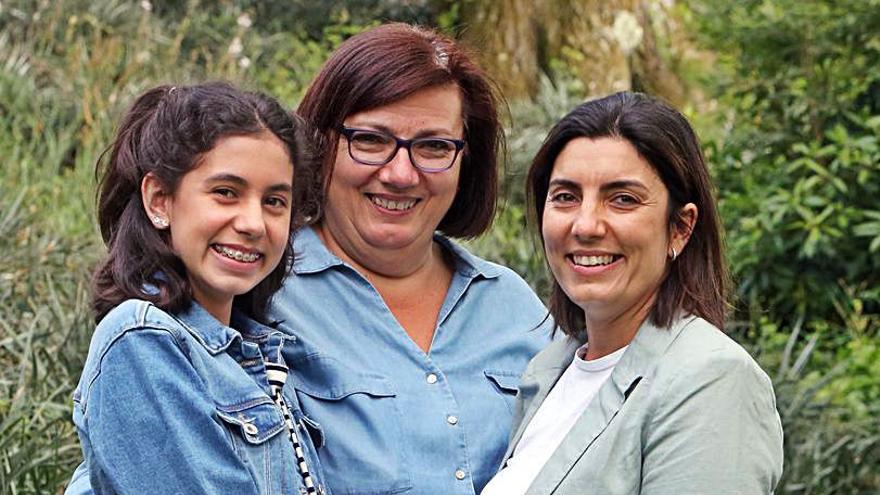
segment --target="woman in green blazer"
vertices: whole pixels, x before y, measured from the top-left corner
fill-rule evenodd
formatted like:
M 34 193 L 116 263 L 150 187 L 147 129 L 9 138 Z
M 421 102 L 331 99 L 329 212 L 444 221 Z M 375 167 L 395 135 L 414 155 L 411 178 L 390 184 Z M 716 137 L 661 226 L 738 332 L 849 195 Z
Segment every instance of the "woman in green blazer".
M 695 134 L 682 114 L 658 100 L 636 93 L 620 93 L 578 106 L 554 127 L 534 160 L 528 178 L 529 194 L 555 283 L 549 311 L 565 335 L 533 359 L 521 380 L 512 440 L 499 472 L 482 493 L 486 495 L 541 494 L 772 494 L 782 472 L 782 430 L 771 382 L 746 351 L 723 333 L 727 282 L 718 216 L 709 175 Z

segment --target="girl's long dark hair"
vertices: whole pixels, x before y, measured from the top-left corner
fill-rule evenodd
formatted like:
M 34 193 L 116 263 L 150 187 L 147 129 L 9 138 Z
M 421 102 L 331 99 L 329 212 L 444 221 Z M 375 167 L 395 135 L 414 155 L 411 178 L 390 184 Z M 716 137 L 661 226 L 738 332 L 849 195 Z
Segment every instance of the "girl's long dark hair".
M 185 87 L 161 86 L 148 90 L 138 98 L 122 119 L 111 147 L 103 153 L 96 166 L 96 176 L 100 178 L 97 196 L 97 216 L 103 240 L 108 249 L 108 255 L 95 270 L 92 283 L 92 307 L 97 321 L 123 301 L 133 298 L 148 300 L 168 312 L 185 310 L 192 303 L 192 290 L 183 264 L 171 249 L 169 231 L 156 229 L 146 215 L 141 196 L 141 183 L 146 173 L 154 173 L 167 193 L 173 193 L 184 175 L 196 166 L 203 155 L 212 149 L 220 138 L 270 132 L 283 143 L 296 169 L 311 168 L 308 163 L 312 158 L 301 121 L 283 108 L 277 101 L 263 94 L 241 91 L 222 81 Z M 280 287 L 289 268 L 292 255 L 292 245 L 289 239 L 281 262 L 268 276 L 249 292 L 235 298 L 234 305 L 257 320 L 263 320 L 269 299 Z

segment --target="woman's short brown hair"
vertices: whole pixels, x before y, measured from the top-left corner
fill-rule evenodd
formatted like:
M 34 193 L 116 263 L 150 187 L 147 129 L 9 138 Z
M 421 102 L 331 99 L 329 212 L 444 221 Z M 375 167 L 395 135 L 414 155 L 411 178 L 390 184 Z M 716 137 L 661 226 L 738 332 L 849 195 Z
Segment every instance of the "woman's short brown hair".
M 320 221 L 321 208 L 332 171 L 339 137 L 338 128 L 349 115 L 390 104 L 423 89 L 454 83 L 461 91 L 466 145 L 462 160 L 458 191 L 450 208 L 440 222 L 438 230 L 452 237 L 465 238 L 477 236 L 489 228 L 494 217 L 497 200 L 497 171 L 499 152 L 504 147 L 503 134 L 498 115 L 500 98 L 494 86 L 465 50 L 453 40 L 434 31 L 402 23 L 391 23 L 374 28 L 349 38 L 331 55 L 311 84 L 297 111 L 319 134 L 320 169 L 309 175 L 310 183 L 297 194 L 304 197 L 298 204 L 309 205 L 309 211 L 302 212 L 309 222 Z
M 669 192 L 668 224 L 671 229 L 684 227 L 679 212 L 684 205 L 691 202 L 697 207 L 698 215 L 685 250 L 671 263 L 650 313 L 651 322 L 660 327 L 668 327 L 680 309 L 700 317 L 723 329 L 726 307 L 727 270 L 723 254 L 721 229 L 711 181 L 697 137 L 687 120 L 681 113 L 660 100 L 640 93 L 622 92 L 579 105 L 554 126 L 533 161 L 527 179 L 529 203 L 540 233 L 549 182 L 556 158 L 569 141 L 582 137 L 593 139 L 607 137 L 627 140 L 656 172 Z M 549 311 L 565 334 L 579 336 L 585 329 L 584 311 L 568 298 L 558 283 L 554 280 Z

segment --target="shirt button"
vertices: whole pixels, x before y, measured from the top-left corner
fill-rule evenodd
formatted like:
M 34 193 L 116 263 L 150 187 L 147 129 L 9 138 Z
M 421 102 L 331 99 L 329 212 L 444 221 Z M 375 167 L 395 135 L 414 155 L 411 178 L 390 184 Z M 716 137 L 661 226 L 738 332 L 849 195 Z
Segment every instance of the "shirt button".
M 434 384 L 438 381 L 438 377 L 434 373 L 430 373 L 426 376 L 426 380 L 428 384 Z
M 244 428 L 245 433 L 246 433 L 250 435 L 254 435 L 258 434 L 258 429 L 255 425 L 251 424 L 247 423 L 249 424 L 245 424 L 243 428 Z
M 457 417 L 453 415 L 449 415 L 448 417 L 447 415 L 447 422 L 451 425 L 455 425 L 458 423 L 458 419 Z
M 462 470 L 460 469 L 455 471 L 455 476 L 457 480 L 461 480 L 465 479 L 466 475 L 466 473 Z

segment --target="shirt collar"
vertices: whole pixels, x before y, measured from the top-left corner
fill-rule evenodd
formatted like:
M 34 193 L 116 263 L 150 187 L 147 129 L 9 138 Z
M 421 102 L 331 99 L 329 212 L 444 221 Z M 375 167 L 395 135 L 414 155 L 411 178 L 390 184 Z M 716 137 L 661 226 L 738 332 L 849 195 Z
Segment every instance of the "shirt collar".
M 294 249 L 295 257 L 292 271 L 297 274 L 307 274 L 320 272 L 332 267 L 345 264 L 344 262 L 329 251 L 318 236 L 313 227 L 309 226 L 300 229 L 294 233 Z M 475 278 L 479 276 L 486 278 L 494 278 L 501 275 L 501 271 L 498 266 L 477 257 L 441 234 L 435 233 L 434 238 L 454 258 L 457 272 L 468 278 Z
M 232 324 L 241 331 L 221 323 L 202 306 L 193 300 L 189 308 L 174 315 L 201 344 L 214 355 L 225 350 L 237 339 L 241 339 L 244 333 L 250 340 L 255 340 L 268 335 L 275 330 L 260 324 L 233 308 L 231 318 Z

